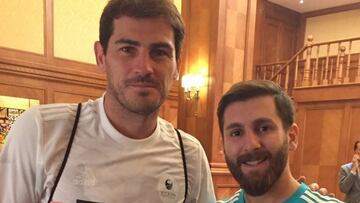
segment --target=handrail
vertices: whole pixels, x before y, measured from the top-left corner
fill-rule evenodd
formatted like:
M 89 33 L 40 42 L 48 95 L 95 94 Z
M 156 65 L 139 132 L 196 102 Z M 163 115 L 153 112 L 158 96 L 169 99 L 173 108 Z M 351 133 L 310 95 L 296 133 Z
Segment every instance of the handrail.
M 295 87 L 303 87 L 344 84 L 353 83 L 360 83 L 360 52 L 359 48 L 360 44 L 360 37 L 356 37 L 345 39 L 335 40 L 326 42 L 312 43 L 313 39 L 310 35 L 307 40 L 307 44 L 299 50 L 287 61 L 279 61 L 272 63 L 256 64 L 256 79 L 269 79 L 278 83 L 290 94 Z
M 284 64 L 282 66 L 279 71 L 277 71 L 271 79 L 272 80 L 274 80 L 277 76 L 279 74 L 295 59 L 299 54 L 306 50 L 309 46 L 308 44 L 307 46 L 305 46 L 302 48 L 292 57 Z
M 333 44 L 337 43 L 346 42 L 360 40 L 360 37 L 354 37 L 356 38 L 351 38 L 339 40 L 330 41 L 326 42 L 322 42 L 309 45 L 306 46 L 312 46 L 310 47 L 314 46 L 321 45 L 329 44 Z
M 272 80 L 274 80 L 277 76 L 279 74 L 292 62 L 295 58 L 308 48 L 310 47 L 311 48 L 315 46 L 318 46 L 330 44 L 334 44 L 344 42 L 346 42 L 360 40 L 360 37 L 356 37 L 352 38 L 345 39 L 330 41 L 326 42 L 322 42 L 318 43 L 305 45 L 304 47 L 303 47 L 292 57 L 284 64 L 282 66 L 279 71 L 277 71 L 271 79 Z M 278 64 L 277 62 L 275 63 L 259 64 L 262 65 L 267 65 L 274 64 Z M 311 40 L 312 42 L 312 39 Z
M 259 64 L 256 66 L 265 66 L 270 65 L 283 64 L 287 62 L 289 60 L 282 60 L 284 61 L 280 61 L 268 63 Z

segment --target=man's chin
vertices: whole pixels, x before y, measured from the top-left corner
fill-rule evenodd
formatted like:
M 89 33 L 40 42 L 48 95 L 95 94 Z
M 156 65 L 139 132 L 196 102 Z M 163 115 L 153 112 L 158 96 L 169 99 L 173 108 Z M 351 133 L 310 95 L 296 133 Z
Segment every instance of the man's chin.
M 244 189 L 246 193 L 252 196 L 260 196 L 264 194 L 270 190 L 271 186 L 272 185 L 267 184 L 265 180 L 266 178 L 267 180 L 266 173 L 267 172 L 254 171 L 252 172 L 247 174 L 243 174 L 243 177 L 239 181 L 242 189 Z
M 261 196 L 268 192 L 269 190 L 270 189 L 265 190 L 253 189 L 249 190 L 251 189 L 247 189 L 243 188 L 243 189 L 247 195 L 249 195 L 255 197 Z

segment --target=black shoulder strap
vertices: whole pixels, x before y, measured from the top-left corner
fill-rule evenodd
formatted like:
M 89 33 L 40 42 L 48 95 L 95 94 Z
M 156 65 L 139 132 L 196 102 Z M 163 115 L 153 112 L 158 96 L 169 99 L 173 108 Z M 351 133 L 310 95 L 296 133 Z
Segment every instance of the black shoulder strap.
M 188 176 L 187 172 L 186 159 L 184 147 L 182 140 L 182 138 L 179 131 L 175 127 L 175 130 L 177 133 L 181 149 L 181 152 L 183 164 L 184 171 L 185 183 L 185 189 L 184 202 L 186 201 L 188 189 Z
M 75 135 L 79 119 L 81 110 L 81 103 L 79 103 L 78 106 L 76 115 L 72 131 L 68 144 L 63 161 L 62 162 L 59 172 L 55 180 L 54 185 L 52 188 L 48 202 L 49 203 L 51 202 L 55 191 L 62 174 L 67 162 L 73 142 Z

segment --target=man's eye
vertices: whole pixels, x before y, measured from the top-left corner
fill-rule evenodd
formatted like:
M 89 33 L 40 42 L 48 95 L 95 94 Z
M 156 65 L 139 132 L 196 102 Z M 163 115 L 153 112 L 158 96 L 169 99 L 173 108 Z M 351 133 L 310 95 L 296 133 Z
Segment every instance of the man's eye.
M 171 53 L 170 53 L 166 50 L 160 49 L 156 49 L 152 51 L 151 52 L 151 56 L 155 58 L 167 57 L 170 58 L 172 57 Z
M 121 47 L 119 50 L 124 53 L 130 54 L 128 53 L 134 53 L 134 48 L 132 47 Z
M 269 125 L 263 125 L 259 127 L 258 130 L 259 133 L 265 133 L 272 129 L 273 128 Z
M 234 130 L 230 132 L 230 136 L 234 137 L 243 135 L 243 131 L 241 130 Z

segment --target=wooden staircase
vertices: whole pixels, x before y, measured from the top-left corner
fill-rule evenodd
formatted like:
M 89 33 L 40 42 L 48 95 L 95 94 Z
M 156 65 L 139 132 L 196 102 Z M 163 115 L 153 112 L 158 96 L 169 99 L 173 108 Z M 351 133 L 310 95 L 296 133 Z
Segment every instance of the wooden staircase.
M 360 83 L 360 37 L 312 44 L 313 39 L 311 35 L 307 39 L 307 44 L 302 48 L 292 57 L 287 61 L 282 61 L 271 63 L 256 65 L 255 79 L 271 80 L 276 82 L 282 86 L 287 91 L 289 95 L 292 95 L 294 88 L 302 88 L 324 86 L 338 85 Z

